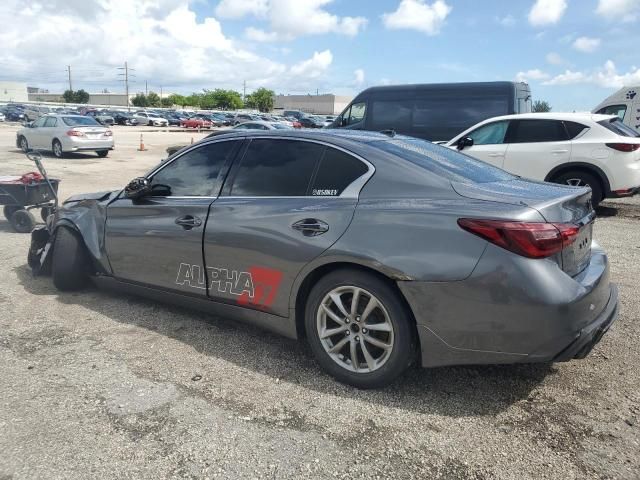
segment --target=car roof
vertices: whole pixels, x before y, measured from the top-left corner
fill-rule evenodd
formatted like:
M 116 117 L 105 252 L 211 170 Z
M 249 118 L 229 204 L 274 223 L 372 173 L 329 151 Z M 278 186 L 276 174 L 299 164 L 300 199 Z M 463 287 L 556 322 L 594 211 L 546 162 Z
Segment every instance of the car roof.
M 589 112 L 547 112 L 543 113 L 534 113 L 514 114 L 494 117 L 478 123 L 486 123 L 490 121 L 503 120 L 532 119 L 564 120 L 573 121 L 592 121 L 596 122 L 608 119 L 616 115 L 593 114 Z
M 274 137 L 306 139 L 324 141 L 331 143 L 359 143 L 363 144 L 370 143 L 377 141 L 387 141 L 391 139 L 388 135 L 376 132 L 359 130 L 339 129 L 320 129 L 298 130 L 294 129 L 282 130 L 275 129 L 268 132 L 261 130 L 238 130 L 230 129 L 211 138 L 218 139 L 222 137 L 228 138 L 231 137 L 262 137 L 266 136 L 276 138 Z M 402 136 L 396 136 L 396 138 L 406 138 Z M 259 123 L 257 122 L 246 122 L 249 123 Z

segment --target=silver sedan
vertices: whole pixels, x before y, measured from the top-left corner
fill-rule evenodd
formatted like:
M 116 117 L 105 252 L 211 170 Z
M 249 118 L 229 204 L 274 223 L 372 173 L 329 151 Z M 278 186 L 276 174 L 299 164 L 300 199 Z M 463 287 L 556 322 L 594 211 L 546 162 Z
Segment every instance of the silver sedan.
M 112 131 L 108 128 L 101 125 L 91 117 L 76 115 L 46 115 L 31 123 L 17 132 L 16 145 L 25 152 L 36 149 L 52 151 L 57 158 L 63 158 L 66 152 L 94 151 L 101 157 L 106 157 L 109 151 L 114 148 L 114 141 Z

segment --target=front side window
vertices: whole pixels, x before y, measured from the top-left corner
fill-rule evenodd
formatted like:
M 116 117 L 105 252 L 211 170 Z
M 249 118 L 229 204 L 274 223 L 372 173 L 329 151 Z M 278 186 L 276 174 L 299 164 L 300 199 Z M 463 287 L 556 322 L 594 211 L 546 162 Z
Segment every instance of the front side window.
M 483 145 L 500 144 L 504 143 L 504 140 L 508 125 L 508 121 L 500 121 L 487 124 L 482 126 L 466 135 L 474 140 L 474 145 Z
M 33 123 L 33 127 L 43 127 L 46 120 L 46 117 L 40 117 L 38 120 Z
M 627 106 L 623 104 L 619 105 L 613 105 L 607 106 L 597 111 L 598 114 L 613 115 L 617 115 L 620 120 L 624 120 L 625 114 L 626 114 Z
M 239 141 L 223 141 L 198 147 L 180 156 L 153 175 L 151 179 L 152 192 L 154 196 L 217 196 L 219 187 L 218 178 L 222 169 L 235 150 Z
M 542 120 L 532 119 L 530 120 L 521 120 L 511 121 L 507 138 L 507 143 L 532 143 L 551 142 L 564 141 L 568 140 L 567 133 L 562 122 L 555 120 Z
M 291 140 L 255 139 L 250 144 L 239 166 L 230 191 L 230 196 L 303 196 L 307 195 L 312 177 L 318 162 L 324 150 L 324 146 L 315 143 Z
M 361 122 L 364 118 L 366 110 L 366 105 L 363 101 L 352 105 L 349 113 L 348 122 L 349 125 Z
M 54 117 L 46 117 L 46 120 L 44 124 L 44 127 L 56 127 L 57 123 L 57 119 Z

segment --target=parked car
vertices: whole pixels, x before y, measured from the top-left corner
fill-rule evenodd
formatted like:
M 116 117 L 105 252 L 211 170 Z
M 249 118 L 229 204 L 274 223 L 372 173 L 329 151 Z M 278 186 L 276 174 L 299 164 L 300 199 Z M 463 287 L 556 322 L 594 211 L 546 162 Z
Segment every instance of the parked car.
M 212 127 L 212 122 L 206 117 L 199 114 L 189 118 L 181 120 L 180 126 L 187 128 L 204 128 L 208 129 Z
M 252 121 L 239 124 L 231 128 L 231 130 L 291 130 L 292 127 L 278 122 L 272 121 Z M 222 130 L 221 133 L 227 132 L 230 130 Z
M 115 111 L 110 111 L 109 114 L 114 118 L 114 122 L 119 125 L 127 125 L 134 126 L 139 124 L 138 120 L 129 112 Z
M 168 125 L 179 126 L 181 122 L 181 118 L 176 114 L 175 113 L 165 112 L 165 113 L 161 115 L 161 116 L 167 120 L 168 124 Z
M 51 108 L 46 106 L 29 105 L 24 111 L 25 119 L 28 122 L 34 121 L 38 119 L 44 115 L 51 113 Z
M 472 83 L 425 84 L 371 87 L 358 94 L 351 103 L 335 120 L 329 128 L 342 128 L 379 131 L 391 130 L 395 132 L 432 141 L 447 141 L 479 122 L 495 116 L 531 112 L 531 92 L 528 84 L 516 82 L 478 82 Z
M 458 364 L 555 362 L 586 357 L 615 320 L 618 309 L 617 288 L 610 283 L 606 253 L 591 240 L 594 218 L 589 189 L 529 181 L 449 149 L 410 137 L 320 130 L 291 131 L 241 131 L 206 139 L 190 146 L 119 191 L 72 196 L 60 208 L 53 223 L 34 230 L 28 261 L 37 275 L 50 269 L 55 287 L 64 291 L 83 288 L 92 280 L 96 285 L 247 321 L 292 338 L 305 338 L 320 366 L 338 380 L 362 388 L 381 387 L 398 378 L 414 361 L 425 367 Z
M 298 120 L 309 115 L 309 113 L 303 112 L 299 110 L 285 110 L 282 112 L 282 116 L 292 118 Z
M 4 114 L 7 121 L 21 122 L 26 121 L 23 109 L 16 108 L 9 105 L 2 109 L 2 113 Z
M 106 157 L 109 151 L 114 148 L 114 142 L 112 132 L 109 128 L 103 126 L 94 119 L 88 116 L 74 115 L 62 115 L 52 114 L 43 116 L 28 126 L 19 130 L 16 137 L 16 145 L 25 152 L 36 149 L 52 151 L 57 158 L 63 158 L 66 153 L 71 152 L 94 151 L 101 157 Z
M 4 113 L 0 112 L 0 122 L 4 122 L 6 121 L 6 117 L 5 117 Z
M 232 124 L 235 125 L 249 121 L 259 121 L 262 119 L 257 115 L 246 113 L 237 113 L 234 117 Z
M 624 87 L 608 97 L 593 110 L 593 113 L 618 116 L 621 121 L 634 130 L 640 132 L 640 86 Z
M 157 126 L 164 127 L 168 126 L 168 121 L 154 113 L 142 111 L 138 111 L 134 113 L 133 117 L 138 121 L 140 125 Z
M 324 128 L 324 121 L 318 117 L 312 116 L 305 116 L 298 119 L 298 123 L 300 124 L 302 128 Z
M 577 186 L 590 186 L 593 192 L 593 202 L 595 207 L 605 198 L 614 198 L 634 195 L 640 191 L 640 134 L 622 123 L 618 117 L 604 115 L 563 113 L 529 114 L 498 117 L 484 121 L 462 133 L 446 144 L 449 148 L 456 148 L 474 157 L 523 177 Z
M 96 110 L 87 110 L 84 115 L 88 116 L 94 119 L 99 123 L 103 125 L 110 126 L 114 124 L 115 122 L 114 118 L 107 112 Z

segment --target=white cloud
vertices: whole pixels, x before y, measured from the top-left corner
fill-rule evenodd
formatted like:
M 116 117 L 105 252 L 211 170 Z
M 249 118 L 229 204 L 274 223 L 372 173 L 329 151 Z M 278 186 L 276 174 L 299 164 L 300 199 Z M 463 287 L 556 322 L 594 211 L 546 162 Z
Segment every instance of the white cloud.
M 158 90 L 161 84 L 165 91 L 189 92 L 203 88 L 225 87 L 239 89 L 244 79 L 253 85 L 303 91 L 310 85 L 318 86 L 331 66 L 332 54 L 327 50 L 292 66 L 257 54 L 238 45 L 224 34 L 221 24 L 213 17 L 198 19 L 190 4 L 182 0 L 139 0 L 135 2 L 108 0 L 93 2 L 66 0 L 50 0 L 45 3 L 20 0 L 5 0 L 0 11 L 0 34 L 2 77 L 61 92 L 67 84 L 64 65 L 71 65 L 74 87 L 92 91 L 108 88 L 113 91 L 123 91 L 117 68 L 127 60 L 135 75 L 130 88 L 134 92 L 143 89 L 145 80 L 149 82 L 149 89 Z
M 251 15 L 269 21 L 269 31 L 252 27 L 246 28 L 245 33 L 248 38 L 257 41 L 290 41 L 300 36 L 333 33 L 349 36 L 355 36 L 367 25 L 367 19 L 363 17 L 340 17 L 330 13 L 324 8 L 334 0 L 223 0 L 215 10 L 219 15 L 218 10 L 222 9 L 223 16 L 234 18 Z
M 321 52 L 315 52 L 312 58 L 298 63 L 292 66 L 290 70 L 290 73 L 295 76 L 299 76 L 311 79 L 317 78 L 324 74 L 331 64 L 333 60 L 333 56 L 330 50 L 325 50 Z
M 531 25 L 536 26 L 543 26 L 558 23 L 562 17 L 567 7 L 567 3 L 566 0 L 536 0 L 529 13 L 528 19 Z
M 365 73 L 363 69 L 359 68 L 355 70 L 354 71 L 354 78 L 353 85 L 356 87 L 361 87 L 363 84 L 365 80 Z
M 501 17 L 496 17 L 496 21 L 501 25 L 505 27 L 511 27 L 515 25 L 516 24 L 516 20 L 514 16 L 510 14 L 505 15 L 507 16 Z
M 530 69 L 532 70 L 518 72 L 516 75 L 516 81 L 521 82 L 526 82 L 532 80 L 536 80 L 536 81 L 549 79 L 550 75 L 538 69 Z
M 600 46 L 601 40 L 598 38 L 583 37 L 578 38 L 574 41 L 572 45 L 574 49 L 582 52 L 589 53 L 593 52 Z
M 598 5 L 596 9 L 596 13 L 610 19 L 626 21 L 636 21 L 640 16 L 640 0 L 599 0 Z
M 221 0 L 215 9 L 215 14 L 217 17 L 224 18 L 238 19 L 249 15 L 260 16 L 266 15 L 268 8 L 268 0 Z
M 444 0 L 437 0 L 431 4 L 427 3 L 426 0 L 401 0 L 397 10 L 391 13 L 386 13 L 382 15 L 383 24 L 389 29 L 411 29 L 419 31 L 429 35 L 437 35 L 452 9 Z
M 545 58 L 547 62 L 548 63 L 552 65 L 561 65 L 566 62 L 565 61 L 558 53 L 554 52 L 551 52 L 547 54 Z
M 624 86 L 636 85 L 640 84 L 640 69 L 633 66 L 629 72 L 620 74 L 617 70 L 615 65 L 610 59 L 602 67 L 590 72 L 584 72 L 567 70 L 562 74 L 556 76 L 544 82 L 545 85 L 562 85 L 585 84 L 592 84 L 603 87 L 612 88 L 620 88 Z

